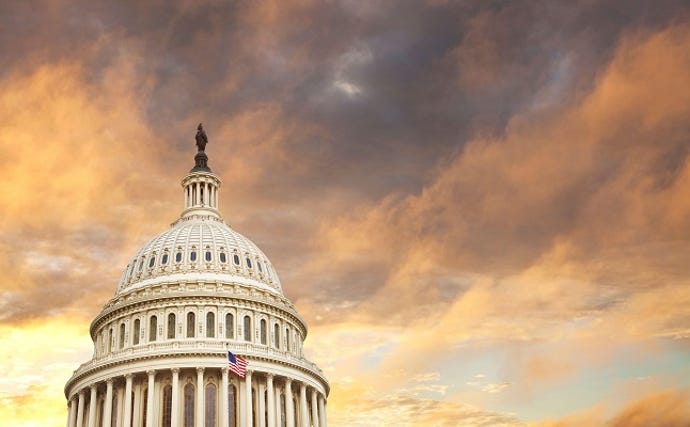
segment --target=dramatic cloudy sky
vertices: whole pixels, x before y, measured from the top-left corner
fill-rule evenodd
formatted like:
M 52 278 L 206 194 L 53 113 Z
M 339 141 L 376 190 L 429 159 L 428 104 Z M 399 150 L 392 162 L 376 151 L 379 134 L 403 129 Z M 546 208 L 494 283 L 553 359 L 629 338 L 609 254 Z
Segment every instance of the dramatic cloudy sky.
M 222 178 L 221 211 L 229 224 L 256 242 L 275 263 L 286 291 L 310 326 L 305 353 L 322 367 L 330 381 L 329 419 L 332 426 L 649 426 L 690 425 L 690 6 L 684 1 L 265 1 L 248 2 L 196 1 L 105 2 L 59 1 L 3 1 L 0 5 L 0 356 L 0 418 L 5 426 L 64 426 L 67 408 L 62 389 L 72 370 L 92 356 L 87 326 L 112 294 L 121 272 L 136 249 L 175 220 L 183 205 L 179 180 L 193 164 L 195 126 L 202 120 L 208 132 L 210 165 Z

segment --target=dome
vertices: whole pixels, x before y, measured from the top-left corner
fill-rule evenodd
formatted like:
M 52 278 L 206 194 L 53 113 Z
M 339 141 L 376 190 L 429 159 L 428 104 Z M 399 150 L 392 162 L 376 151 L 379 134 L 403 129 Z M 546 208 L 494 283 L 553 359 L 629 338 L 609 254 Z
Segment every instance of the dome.
M 204 149 L 208 139 L 199 124 L 196 140 L 199 151 L 195 157 L 195 166 L 182 180 L 184 207 L 178 219 L 165 231 L 152 238 L 137 251 L 126 266 L 113 296 L 91 323 L 90 334 L 93 341 L 92 358 L 79 366 L 64 387 L 68 405 L 68 427 L 141 426 L 180 427 L 185 426 L 230 427 L 250 426 L 327 427 L 326 407 L 330 386 L 321 369 L 305 357 L 303 347 L 307 334 L 307 325 L 297 312 L 293 303 L 283 294 L 281 282 L 270 260 L 253 242 L 227 225 L 218 211 L 218 196 L 221 180 L 208 166 Z
M 132 290 L 167 281 L 184 280 L 188 281 L 201 280 L 231 283 L 236 282 L 272 292 L 282 295 L 282 288 L 277 273 L 264 253 L 250 240 L 230 227 L 219 218 L 212 216 L 201 216 L 195 215 L 178 219 L 169 229 L 155 237 L 139 249 L 125 269 L 117 288 L 116 295 Z

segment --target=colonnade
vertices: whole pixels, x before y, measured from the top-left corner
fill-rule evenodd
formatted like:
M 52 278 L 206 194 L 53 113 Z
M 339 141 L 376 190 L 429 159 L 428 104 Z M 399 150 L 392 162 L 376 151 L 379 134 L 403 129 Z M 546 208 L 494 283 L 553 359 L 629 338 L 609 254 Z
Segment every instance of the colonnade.
M 327 427 L 326 412 L 326 396 L 312 385 L 286 377 L 258 371 L 248 371 L 244 379 L 231 377 L 227 368 L 197 368 L 177 368 L 133 373 L 111 378 L 86 386 L 69 396 L 67 427 L 128 427 L 151 426 L 176 427 Z M 184 390 L 190 383 L 196 392 L 191 395 Z
M 218 189 L 217 184 L 204 181 L 198 181 L 194 180 L 186 185 L 184 194 L 185 196 L 185 207 L 188 208 L 198 206 L 205 206 L 214 208 L 218 208 Z

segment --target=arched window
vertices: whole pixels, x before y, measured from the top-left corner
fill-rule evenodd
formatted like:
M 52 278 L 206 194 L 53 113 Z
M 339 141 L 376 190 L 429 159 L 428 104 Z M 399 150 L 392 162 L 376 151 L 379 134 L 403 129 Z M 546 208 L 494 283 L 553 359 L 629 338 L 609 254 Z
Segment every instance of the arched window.
M 149 261 L 149 266 L 147 267 L 152 268 L 154 266 L 155 260 L 155 255 L 152 255 Z
M 175 261 L 176 263 L 180 263 L 182 260 L 182 252 L 180 251 L 178 251 L 175 256 Z
M 290 332 L 289 328 L 286 328 L 285 331 L 286 347 L 286 351 L 290 351 Z
M 227 313 L 225 319 L 225 335 L 227 339 L 231 339 L 234 338 L 234 317 L 232 313 Z
M 196 250 L 192 250 L 190 253 L 190 261 L 194 262 L 196 259 L 197 255 Z
M 175 333 L 175 329 L 176 317 L 174 313 L 169 313 L 168 317 L 167 328 L 167 338 L 170 339 L 174 339 L 176 334 Z
M 215 337 L 215 317 L 214 313 L 210 312 L 208 312 L 206 316 L 206 337 L 211 338 Z
M 166 251 L 162 256 L 161 263 L 162 265 L 166 265 L 168 261 L 168 254 Z
M 212 259 L 212 254 L 210 250 L 206 250 L 208 251 L 205 251 L 205 261 L 210 262 Z
M 172 399 L 172 388 L 169 384 L 163 389 L 162 420 L 162 427 L 171 427 Z
M 251 334 L 252 336 L 251 329 L 251 320 L 250 316 L 246 315 L 243 320 L 244 326 L 244 340 L 247 341 L 251 341 Z
M 141 325 L 140 324 L 140 319 L 136 319 L 134 320 L 133 341 L 133 345 L 135 345 L 139 344 L 140 334 Z
M 220 262 L 224 264 L 228 261 L 227 260 L 225 252 L 221 252 L 219 255 Z
M 187 383 L 184 389 L 184 427 L 194 427 L 194 387 L 191 383 Z
M 195 314 L 192 312 L 188 312 L 187 315 L 187 332 L 186 337 L 191 338 L 195 336 Z
M 236 389 L 233 384 L 229 384 L 228 389 L 228 411 L 229 427 L 237 427 L 236 404 Z
M 273 344 L 275 348 L 279 348 L 280 346 L 280 328 L 278 323 L 275 323 L 274 326 L 274 342 Z
M 265 319 L 261 319 L 260 324 L 260 334 L 261 344 L 266 344 L 267 342 L 267 323 Z
M 238 255 L 236 254 L 234 254 L 233 257 L 233 261 L 235 265 L 239 266 L 240 264 L 240 259 Z
M 110 352 L 112 350 L 113 334 L 113 330 L 111 327 L 108 334 L 107 351 L 108 352 Z
M 123 323 L 120 324 L 119 335 L 119 347 L 121 350 L 124 346 L 125 342 L 125 324 Z
M 205 427 L 216 427 L 216 387 L 214 383 L 210 383 L 206 385 L 205 394 Z
M 246 259 L 246 263 L 247 267 L 251 269 L 252 267 L 252 263 L 250 258 L 248 256 Z
M 157 333 L 157 318 L 154 314 L 150 317 L 149 332 L 149 341 L 151 342 L 156 341 Z
M 263 271 L 262 267 L 261 262 L 258 261 L 257 264 L 258 269 L 261 274 Z

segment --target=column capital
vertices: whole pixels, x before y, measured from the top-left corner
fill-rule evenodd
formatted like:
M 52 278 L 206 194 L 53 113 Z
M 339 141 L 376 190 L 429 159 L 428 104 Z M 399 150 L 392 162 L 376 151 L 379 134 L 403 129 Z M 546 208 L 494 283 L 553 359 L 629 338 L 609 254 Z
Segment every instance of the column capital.
M 97 384 L 95 383 L 93 383 L 90 387 L 91 390 L 95 390 L 97 388 Z
M 148 376 L 150 376 L 155 375 L 156 371 L 157 370 L 147 370 L 146 372 Z
M 171 372 L 174 374 L 175 374 L 179 373 L 180 369 L 175 367 L 176 368 L 171 368 Z
M 223 374 L 228 373 L 229 369 L 227 366 L 226 367 L 222 367 L 221 370 L 221 371 Z
M 205 369 L 204 367 L 197 367 L 196 369 L 197 373 L 203 373 Z
M 114 381 L 114 379 L 112 378 L 108 378 L 106 381 L 106 385 L 111 385 L 111 387 Z
M 132 373 L 128 373 L 124 375 L 125 379 L 130 380 L 132 378 L 134 374 Z
M 274 376 L 274 374 L 272 373 L 266 373 L 266 378 L 269 380 L 273 380 Z
M 285 384 L 287 385 L 291 385 L 292 383 L 292 379 L 288 377 L 286 377 L 285 380 Z

